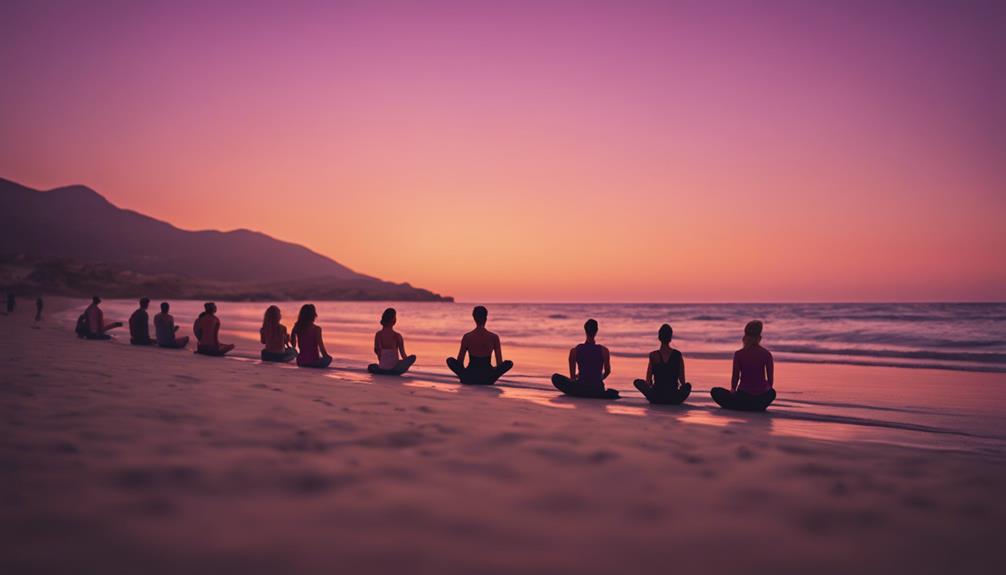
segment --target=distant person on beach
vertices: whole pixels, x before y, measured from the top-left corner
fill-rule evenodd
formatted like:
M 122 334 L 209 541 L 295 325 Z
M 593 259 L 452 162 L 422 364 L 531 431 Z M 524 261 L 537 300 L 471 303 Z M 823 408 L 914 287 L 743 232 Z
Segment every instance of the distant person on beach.
M 297 321 L 294 326 L 291 333 L 291 343 L 299 350 L 296 359 L 298 367 L 317 368 L 326 368 L 332 363 L 332 357 L 328 354 L 323 341 L 321 327 L 315 324 L 317 316 L 316 307 L 312 304 L 304 304 L 300 310 Z
M 619 399 L 618 391 L 610 388 L 606 389 L 603 382 L 611 373 L 609 350 L 605 347 L 597 344 L 595 340 L 599 327 L 597 321 L 593 319 L 588 319 L 583 326 L 586 336 L 585 342 L 571 349 L 569 355 L 569 378 L 558 373 L 552 376 L 553 385 L 567 395 L 588 398 L 611 399 Z
M 7 314 L 12 314 L 15 310 L 15 294 L 12 292 L 8 292 L 6 298 L 6 310 Z
M 686 382 L 684 361 L 681 352 L 670 346 L 673 336 L 673 331 L 670 325 L 664 323 L 658 330 L 659 349 L 650 353 L 646 379 L 636 379 L 633 384 L 647 399 L 650 403 L 659 404 L 680 404 L 688 397 L 691 391 L 691 385 Z
M 743 347 L 734 354 L 731 383 L 731 390 L 719 387 L 711 389 L 711 396 L 720 406 L 729 409 L 744 411 L 764 411 L 776 398 L 774 387 L 774 367 L 772 354 L 760 344 L 762 337 L 763 325 L 761 321 L 754 320 L 745 325 L 743 340 Z
M 394 327 L 397 322 L 397 311 L 393 308 L 386 308 L 383 313 L 380 322 L 383 328 L 375 334 L 374 345 L 374 351 L 378 358 L 378 363 L 368 365 L 368 371 L 373 374 L 390 375 L 400 375 L 406 372 L 416 360 L 416 355 L 406 355 L 403 336 L 395 331 Z
M 178 349 L 186 347 L 189 340 L 188 335 L 180 338 L 176 335 L 179 328 L 174 322 L 173 316 L 169 314 L 170 305 L 166 302 L 162 302 L 160 305 L 161 312 L 154 317 L 155 334 L 158 346 L 166 348 Z
M 262 326 L 260 330 L 260 340 L 264 347 L 261 353 L 261 360 L 268 362 L 280 362 L 284 363 L 292 361 L 297 355 L 296 351 L 290 344 L 290 339 L 286 327 L 281 322 L 282 318 L 280 308 L 275 305 L 270 305 L 265 312 Z
M 157 343 L 150 337 L 149 328 L 149 316 L 147 310 L 150 301 L 149 298 L 144 297 L 139 300 L 139 308 L 133 312 L 129 319 L 130 343 L 136 345 L 148 346 Z
M 236 347 L 232 344 L 221 344 L 218 339 L 220 327 L 220 321 L 215 314 L 217 310 L 215 303 L 211 302 L 204 303 L 204 311 L 198 317 L 193 326 L 193 331 L 197 341 L 197 348 L 196 353 L 212 356 L 222 356 Z
M 35 323 L 42 321 L 42 315 L 44 304 L 43 298 L 38 296 L 35 303 L 36 307 Z
M 101 299 L 97 296 L 93 296 L 92 303 L 88 306 L 83 314 L 78 318 L 77 325 L 75 330 L 79 337 L 94 340 L 108 340 L 112 337 L 105 332 L 123 326 L 122 322 L 105 323 L 103 313 L 99 306 Z
M 475 329 L 465 334 L 462 338 L 459 352 L 457 357 L 447 358 L 446 362 L 451 371 L 457 375 L 463 384 L 482 385 L 492 385 L 504 374 L 513 367 L 512 361 L 502 359 L 500 339 L 498 335 L 485 329 L 488 315 L 487 309 L 482 306 L 476 306 L 472 313 L 476 325 Z M 465 367 L 464 360 L 466 355 L 470 356 L 469 363 Z M 491 362 L 492 356 L 495 356 L 496 364 L 495 368 Z

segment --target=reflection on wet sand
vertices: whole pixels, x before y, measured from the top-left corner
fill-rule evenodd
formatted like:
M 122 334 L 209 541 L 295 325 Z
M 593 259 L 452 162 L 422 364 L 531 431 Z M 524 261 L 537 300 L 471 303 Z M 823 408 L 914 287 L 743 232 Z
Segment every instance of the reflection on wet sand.
M 535 405 L 559 409 L 572 409 L 576 406 L 571 403 L 559 402 L 555 401 L 556 397 L 556 393 L 552 391 L 539 390 L 520 387 L 499 387 L 502 392 L 501 397 L 526 401 Z

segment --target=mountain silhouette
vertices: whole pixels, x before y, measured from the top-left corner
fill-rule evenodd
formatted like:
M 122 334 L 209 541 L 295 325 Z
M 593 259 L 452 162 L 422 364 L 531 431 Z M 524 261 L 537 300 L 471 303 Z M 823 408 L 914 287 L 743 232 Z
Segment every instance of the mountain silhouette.
M 224 285 L 254 286 L 283 284 L 287 289 L 301 283 L 317 293 L 325 284 L 342 289 L 349 285 L 358 290 L 389 288 L 404 299 L 441 299 L 425 290 L 418 290 L 433 297 L 410 296 L 406 290 L 416 290 L 407 284 L 393 284 L 356 272 L 329 258 L 296 244 L 275 239 L 262 233 L 242 229 L 226 232 L 210 230 L 188 231 L 142 214 L 115 206 L 95 191 L 85 186 L 75 185 L 40 192 L 0 177 L 0 255 L 7 261 L 14 257 L 40 261 L 55 258 L 74 260 L 83 264 L 99 264 L 114 269 L 133 272 L 146 277 L 173 276 Z M 380 297 L 363 297 L 359 299 L 376 299 Z

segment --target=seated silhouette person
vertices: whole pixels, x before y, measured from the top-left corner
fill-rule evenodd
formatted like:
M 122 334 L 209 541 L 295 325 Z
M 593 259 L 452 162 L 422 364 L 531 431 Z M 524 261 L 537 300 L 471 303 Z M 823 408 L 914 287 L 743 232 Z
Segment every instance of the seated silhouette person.
M 173 316 L 169 314 L 170 305 L 166 302 L 162 302 L 160 305 L 161 312 L 154 317 L 154 321 L 156 341 L 159 347 L 176 349 L 185 348 L 190 338 L 186 336 L 180 338 L 176 335 L 179 328 L 174 322 Z
M 263 324 L 260 330 L 260 340 L 264 347 L 261 353 L 261 360 L 267 362 L 279 362 L 286 363 L 291 361 L 297 356 L 297 352 L 290 344 L 290 339 L 286 327 L 281 323 L 282 315 L 278 306 L 272 305 L 266 309 L 263 319 Z
M 603 382 L 611 373 L 609 350 L 605 347 L 597 344 L 595 340 L 598 329 L 598 322 L 593 319 L 588 319 L 583 326 L 586 336 L 585 342 L 571 349 L 569 355 L 569 378 L 558 373 L 552 375 L 553 385 L 565 394 L 577 397 L 607 399 L 619 399 L 618 391 L 610 388 L 606 389 Z
M 764 411 L 776 398 L 774 387 L 774 367 L 772 354 L 760 344 L 762 338 L 763 324 L 758 320 L 749 322 L 744 328 L 743 347 L 734 354 L 731 383 L 731 390 L 719 387 L 711 389 L 711 396 L 717 404 L 727 409 L 743 411 Z
M 94 340 L 108 340 L 112 337 L 106 333 L 109 331 L 122 326 L 122 322 L 105 323 L 103 313 L 99 306 L 101 299 L 97 296 L 93 296 L 92 302 L 78 319 L 75 331 L 79 337 Z
M 296 322 L 291 333 L 291 342 L 299 351 L 296 359 L 298 367 L 313 368 L 326 368 L 331 364 L 332 360 L 325 347 L 322 335 L 322 328 L 315 323 L 317 316 L 316 307 L 312 304 L 305 304 L 301 308 Z
M 204 311 L 198 317 L 193 326 L 193 331 L 197 341 L 196 353 L 211 356 L 223 356 L 234 348 L 234 344 L 221 344 L 218 338 L 221 322 L 216 316 L 217 306 L 212 302 L 206 302 L 204 306 Z
M 634 381 L 634 385 L 647 399 L 650 403 L 659 404 L 680 404 L 688 397 L 691 391 L 691 385 L 685 381 L 685 368 L 682 354 L 670 346 L 673 335 L 673 329 L 667 324 L 663 324 L 658 331 L 659 349 L 650 353 L 646 376 L 646 380 L 638 379 Z
M 157 343 L 150 337 L 149 328 L 149 316 L 147 310 L 150 299 L 145 297 L 139 300 L 139 308 L 133 312 L 129 319 L 130 343 L 133 345 L 139 345 L 148 346 Z
M 475 306 L 472 314 L 476 325 L 475 329 L 465 334 L 462 339 L 459 352 L 456 358 L 447 358 L 446 363 L 451 370 L 460 380 L 462 384 L 475 385 L 492 385 L 504 374 L 514 366 L 510 360 L 503 361 L 499 335 L 485 329 L 488 313 L 484 306 Z M 466 367 L 464 362 L 466 354 L 470 356 L 469 362 Z M 492 356 L 495 356 L 496 363 L 495 368 L 491 362 Z
M 416 360 L 416 355 L 406 355 L 403 336 L 394 330 L 397 320 L 397 311 L 393 308 L 388 308 L 383 312 L 380 322 L 383 328 L 375 334 L 374 345 L 374 351 L 378 358 L 378 363 L 368 365 L 369 373 L 384 375 L 400 375 L 406 372 Z

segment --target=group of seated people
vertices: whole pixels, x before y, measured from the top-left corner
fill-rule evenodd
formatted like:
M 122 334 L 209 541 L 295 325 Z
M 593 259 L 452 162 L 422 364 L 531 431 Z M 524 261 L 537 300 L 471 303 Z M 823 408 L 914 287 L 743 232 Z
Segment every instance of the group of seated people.
M 716 387 L 711 390 L 712 399 L 723 408 L 746 411 L 763 411 L 775 400 L 773 357 L 761 344 L 763 323 L 756 320 L 745 325 L 742 348 L 734 354 L 730 389 Z M 265 312 L 259 336 L 262 344 L 261 359 L 268 362 L 295 362 L 300 367 L 327 368 L 333 360 L 324 346 L 321 327 L 316 324 L 318 314 L 313 303 L 301 306 L 296 323 L 289 333 L 283 323 L 280 309 L 272 304 Z M 466 385 L 491 385 L 512 368 L 514 363 L 503 358 L 499 335 L 486 329 L 488 310 L 481 305 L 472 309 L 475 329 L 463 335 L 457 356 L 446 358 L 447 367 Z M 589 319 L 584 323 L 585 341 L 569 350 L 569 376 L 557 373 L 552 376 L 552 384 L 565 394 L 580 398 L 619 399 L 619 392 L 604 385 L 611 372 L 610 351 L 596 342 L 599 326 L 597 320 Z M 634 380 L 635 387 L 650 403 L 671 405 L 684 403 L 691 391 L 691 385 L 686 381 L 684 357 L 672 347 L 673 329 L 666 323 L 658 331 L 659 348 L 649 354 L 646 378 Z M 397 315 L 395 308 L 387 308 L 380 318 L 381 329 L 374 336 L 374 352 L 379 361 L 368 366 L 369 373 L 383 375 L 402 375 L 416 362 L 416 356 L 406 354 L 403 336 L 395 330 Z M 187 347 L 189 337 L 179 337 L 167 302 L 161 303 L 161 312 L 154 317 L 155 339 L 150 338 L 147 310 L 150 300 L 143 297 L 129 321 L 130 342 L 135 345 L 157 345 L 161 347 L 178 349 Z M 219 342 L 220 321 L 216 316 L 216 304 L 207 302 L 192 328 L 197 342 L 196 353 L 211 356 L 223 356 L 236 346 Z M 106 323 L 96 295 L 77 323 L 77 335 L 89 339 L 110 339 L 107 331 L 122 326 L 121 322 Z

